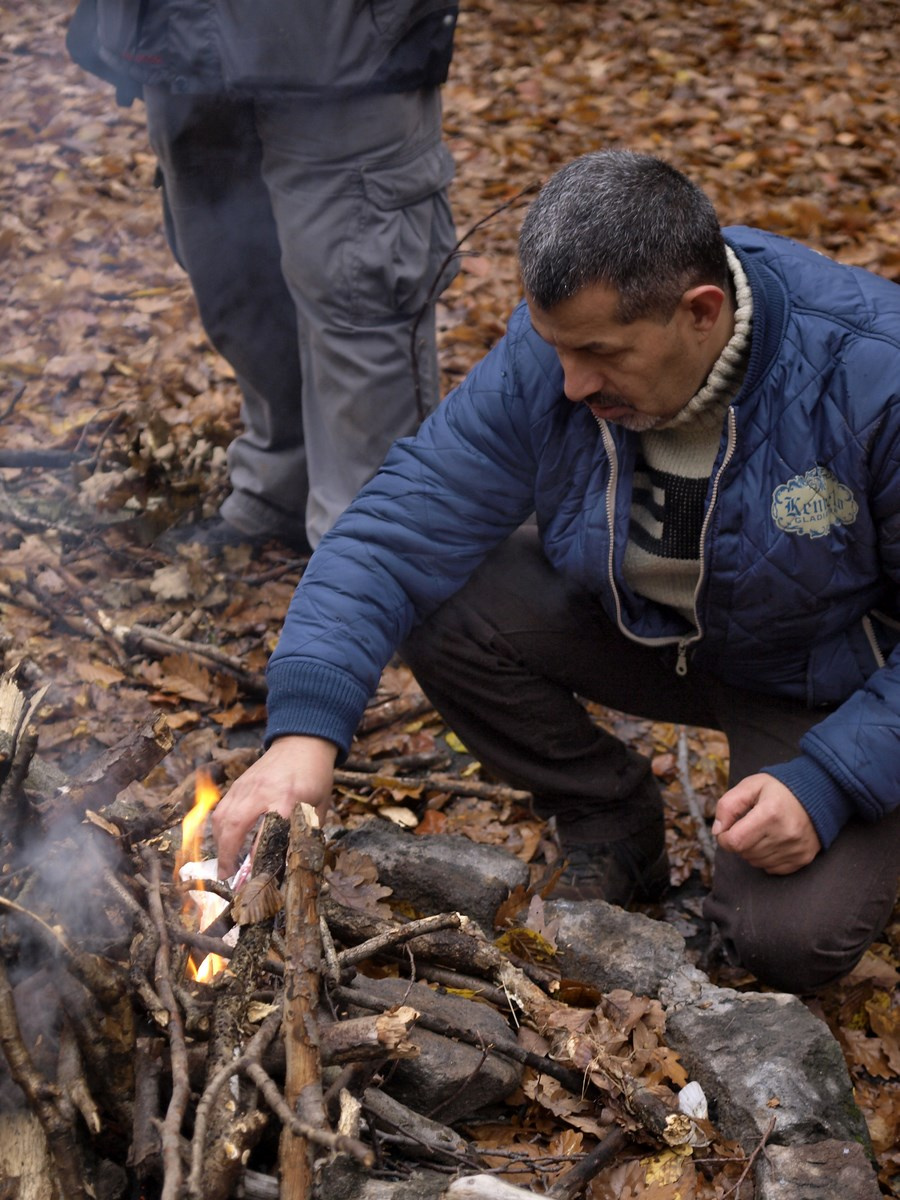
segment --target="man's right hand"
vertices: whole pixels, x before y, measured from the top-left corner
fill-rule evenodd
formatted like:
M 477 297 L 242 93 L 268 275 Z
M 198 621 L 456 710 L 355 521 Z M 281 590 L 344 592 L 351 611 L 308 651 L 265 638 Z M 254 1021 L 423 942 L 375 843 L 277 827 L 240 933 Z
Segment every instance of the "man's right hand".
M 336 747 L 332 742 L 316 737 L 292 735 L 276 739 L 262 757 L 237 779 L 212 812 L 212 827 L 218 855 L 218 873 L 220 878 L 229 878 L 237 868 L 237 859 L 247 835 L 262 815 L 273 811 L 289 819 L 297 803 L 304 802 L 316 808 L 321 820 L 331 805 Z

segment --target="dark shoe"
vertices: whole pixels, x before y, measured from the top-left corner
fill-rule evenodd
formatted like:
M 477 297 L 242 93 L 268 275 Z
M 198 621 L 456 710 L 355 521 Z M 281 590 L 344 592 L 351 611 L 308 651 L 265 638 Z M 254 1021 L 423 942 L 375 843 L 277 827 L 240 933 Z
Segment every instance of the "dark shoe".
M 309 556 L 313 552 L 302 531 L 295 537 L 289 537 L 283 534 L 247 534 L 218 515 L 189 524 L 169 529 L 156 539 L 154 545 L 165 552 L 174 553 L 180 547 L 196 546 L 215 556 L 221 556 L 228 547 L 236 548 L 248 546 L 253 554 L 259 553 L 267 546 L 277 543 L 302 556 Z
M 632 839 L 592 845 L 564 846 L 565 866 L 550 895 L 551 899 L 600 900 L 623 907 L 635 902 L 655 902 L 662 898 L 669 885 L 669 860 L 664 844 L 656 853 L 645 854 L 640 846 L 639 836 Z

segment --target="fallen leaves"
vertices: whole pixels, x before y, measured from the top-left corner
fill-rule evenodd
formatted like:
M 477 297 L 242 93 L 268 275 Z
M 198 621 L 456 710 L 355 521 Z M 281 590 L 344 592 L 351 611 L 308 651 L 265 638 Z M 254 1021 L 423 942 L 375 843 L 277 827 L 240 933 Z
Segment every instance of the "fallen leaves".
M 2 450 L 66 451 L 75 465 L 58 469 L 4 468 L 0 474 L 0 617 L 7 658 L 24 661 L 50 687 L 42 710 L 40 750 L 67 766 L 87 759 L 159 706 L 180 734 L 178 746 L 148 784 L 147 795 L 164 794 L 203 761 L 246 745 L 246 766 L 258 749 L 263 707 L 227 674 L 191 655 L 131 653 L 119 660 L 93 614 L 100 608 L 118 624 L 166 630 L 222 650 L 251 672 L 262 673 L 298 575 L 278 557 L 211 562 L 154 551 L 152 538 L 180 517 L 212 513 L 225 488 L 225 452 L 240 419 L 234 371 L 208 346 L 187 281 L 165 244 L 142 105 L 117 109 L 110 89 L 68 63 L 62 41 L 68 11 L 12 4 L 0 12 L 3 112 L 0 122 L 0 247 L 5 289 L 0 325 Z M 816 4 L 806 1 L 633 0 L 628 6 L 469 0 L 462 7 L 450 80 L 444 91 L 445 131 L 458 168 L 451 198 L 462 246 L 460 273 L 440 303 L 439 338 L 443 379 L 450 386 L 496 341 L 520 292 L 514 249 L 527 188 L 582 151 L 615 145 L 662 153 L 707 188 L 724 222 L 758 224 L 895 279 L 900 278 L 897 64 L 899 31 L 894 0 Z M 461 773 L 481 773 L 416 696 L 409 674 L 394 665 L 382 678 L 381 727 L 362 727 L 353 752 L 379 762 L 377 787 L 347 789 L 340 799 L 342 820 L 351 826 L 377 812 L 427 833 L 457 833 L 508 849 L 532 866 L 535 885 L 553 859 L 545 828 L 518 804 L 404 788 L 391 780 L 391 758 L 448 750 Z M 820 1009 L 841 1042 L 887 1183 L 900 1172 L 900 1063 L 897 971 L 900 927 L 893 925 L 850 977 L 819 998 Z M 694 791 L 707 822 L 727 777 L 727 742 L 711 730 L 688 730 L 688 770 L 681 771 L 677 728 L 592 709 L 595 718 L 649 757 L 666 797 L 670 853 L 676 885 L 707 877 L 686 789 Z M 541 1077 L 521 1125 L 498 1125 L 495 1148 L 520 1156 L 511 1181 L 536 1173 L 551 1183 L 566 1159 L 604 1130 L 603 1115 L 554 1113 L 555 1085 Z M 691 1160 L 662 1155 L 609 1167 L 589 1187 L 592 1200 L 721 1196 Z M 328 880 L 345 903 L 387 916 L 389 895 L 363 861 L 336 859 Z M 525 949 L 549 955 L 555 940 L 526 887 L 503 908 L 501 933 L 516 929 Z M 654 1047 L 654 1017 L 623 1001 L 625 1027 L 606 1034 L 656 1072 L 677 1071 Z M 705 940 L 697 900 L 668 916 L 693 943 Z M 593 1020 L 600 1000 L 561 981 L 560 995 Z M 756 985 L 722 971 L 725 983 Z

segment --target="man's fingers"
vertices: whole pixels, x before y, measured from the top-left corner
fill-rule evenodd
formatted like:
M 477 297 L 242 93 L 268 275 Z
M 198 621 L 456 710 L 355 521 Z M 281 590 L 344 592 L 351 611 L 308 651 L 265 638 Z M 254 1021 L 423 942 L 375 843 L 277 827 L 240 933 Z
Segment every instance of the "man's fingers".
M 251 820 L 248 825 L 243 814 L 240 820 L 232 818 L 227 811 L 221 814 L 215 830 L 218 858 L 218 875 L 220 879 L 230 878 L 237 868 L 237 859 L 249 829 L 255 821 Z M 226 802 L 222 800 L 219 807 Z
M 717 803 L 715 819 L 711 830 L 713 838 L 728 830 L 747 813 L 752 810 L 758 799 L 759 789 L 752 785 L 752 781 L 745 779 L 722 795 Z
M 806 811 L 790 790 L 769 775 L 761 774 L 744 780 L 720 801 L 725 819 L 713 831 L 722 850 L 737 854 L 752 866 L 772 874 L 790 874 L 811 862 L 822 847 L 818 836 Z M 749 793 L 754 802 L 739 812 Z

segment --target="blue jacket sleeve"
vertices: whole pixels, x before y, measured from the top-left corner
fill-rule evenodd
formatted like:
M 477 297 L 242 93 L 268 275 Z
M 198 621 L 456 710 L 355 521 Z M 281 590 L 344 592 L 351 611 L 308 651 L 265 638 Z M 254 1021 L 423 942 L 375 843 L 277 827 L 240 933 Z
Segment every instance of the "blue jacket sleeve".
M 534 508 L 535 455 L 533 430 L 551 405 L 546 380 L 552 361 L 519 313 L 506 336 L 423 425 L 415 437 L 396 442 L 381 468 L 320 544 L 291 603 L 279 642 L 268 667 L 269 695 L 267 741 L 289 732 L 327 737 L 345 754 L 368 698 L 373 694 L 385 665 L 411 628 L 461 587 L 486 555 L 527 518 Z
M 762 769 L 788 786 L 807 811 L 824 848 L 828 848 L 851 817 L 874 823 L 900 805 L 900 643 L 897 621 L 894 617 L 884 625 L 884 634 L 894 642 L 894 648 L 885 647 L 886 658 L 862 685 L 800 740 L 800 754 L 789 762 Z M 892 594 L 885 596 L 885 607 L 895 613 L 900 595 L 900 397 L 891 404 L 870 455 L 871 485 L 868 499 L 878 533 L 878 551 Z M 880 654 L 874 630 L 869 633 L 873 656 Z

